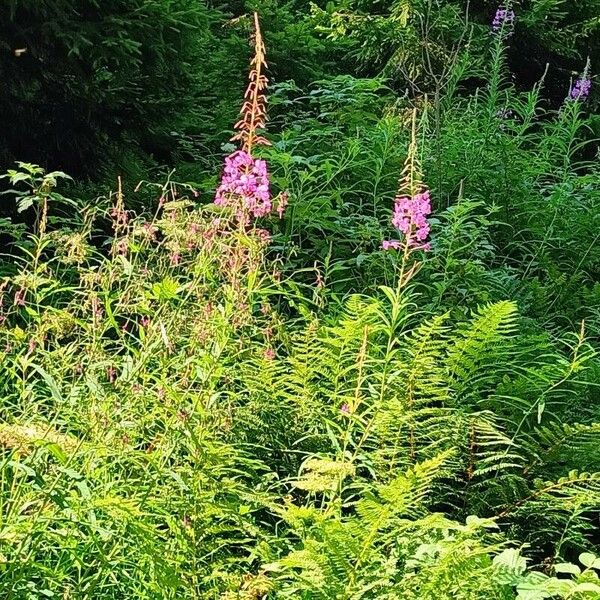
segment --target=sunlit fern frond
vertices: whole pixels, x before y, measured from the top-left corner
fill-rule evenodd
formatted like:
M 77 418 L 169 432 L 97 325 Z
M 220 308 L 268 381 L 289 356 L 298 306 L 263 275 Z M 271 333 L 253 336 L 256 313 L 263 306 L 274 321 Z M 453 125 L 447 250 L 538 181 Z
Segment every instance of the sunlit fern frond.
M 402 27 L 406 26 L 411 15 L 412 9 L 411 0 L 395 0 L 392 4 L 390 11 L 390 18 L 396 22 Z
M 373 417 L 372 436 L 368 443 L 373 450 L 373 458 L 381 462 L 381 466 L 391 473 L 393 468 L 408 464 L 411 454 L 420 459 L 427 458 L 454 444 L 453 435 L 457 432 L 445 369 L 444 359 L 448 340 L 448 329 L 445 323 L 446 314 L 426 320 L 409 333 L 398 340 L 398 347 L 387 370 L 374 374 L 375 385 L 380 391 L 378 408 Z
M 517 321 L 517 307 L 514 302 L 502 301 L 479 308 L 470 321 L 460 326 L 453 339 L 453 344 L 449 351 L 447 360 L 450 384 L 460 400 L 469 398 L 473 393 L 480 394 L 488 379 L 496 379 L 498 374 L 496 370 L 498 365 L 507 363 L 512 349 L 507 342 L 516 335 Z
M 490 411 L 483 411 L 469 415 L 469 446 L 468 450 L 469 460 L 469 476 L 474 483 L 482 482 L 484 486 L 493 478 L 499 483 L 498 479 L 509 476 L 522 469 L 526 461 L 523 450 L 505 429 L 500 418 Z
M 366 542 L 372 543 L 372 539 L 386 530 L 393 520 L 402 517 L 416 516 L 421 515 L 425 507 L 425 501 L 432 488 L 434 481 L 446 474 L 445 465 L 452 455 L 452 451 L 447 451 L 432 458 L 416 464 L 386 484 L 379 487 L 375 493 L 366 494 L 356 505 L 356 514 L 361 518 L 368 533 Z

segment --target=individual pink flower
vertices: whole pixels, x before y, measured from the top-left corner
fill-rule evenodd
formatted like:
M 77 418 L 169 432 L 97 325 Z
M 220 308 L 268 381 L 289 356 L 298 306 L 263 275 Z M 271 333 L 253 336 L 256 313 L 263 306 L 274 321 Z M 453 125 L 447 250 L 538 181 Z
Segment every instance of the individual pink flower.
M 107 376 L 111 384 L 115 382 L 116 378 L 117 372 L 114 366 L 109 366 L 107 369 Z
M 129 222 L 129 217 L 128 212 L 124 210 L 117 207 L 113 207 L 110 212 L 116 225 L 125 225 Z
M 153 224 L 149 222 L 145 222 L 142 226 L 142 227 L 147 238 L 152 241 L 156 241 L 156 234 L 158 230 Z
M 343 414 L 348 415 L 350 412 L 350 407 L 348 403 L 344 403 L 341 407 L 340 409 Z
M 271 348 L 270 347 L 265 349 L 263 355 L 265 359 L 270 361 L 275 359 L 275 351 Z
M 14 305 L 19 306 L 25 306 L 25 297 L 26 291 L 23 287 L 15 293 L 14 298 Z
M 397 240 L 384 240 L 381 245 L 382 250 L 398 250 L 401 248 L 401 244 L 402 243 Z
M 317 269 L 316 273 L 315 284 L 317 289 L 321 289 L 325 287 L 325 283 L 321 274 L 319 270 Z
M 123 239 L 118 240 L 116 244 L 116 250 L 118 254 L 123 255 L 127 253 L 128 247 L 128 242 L 126 238 L 121 238 Z
M 256 229 L 255 232 L 259 241 L 262 243 L 266 245 L 270 243 L 271 239 L 271 235 L 269 231 L 265 229 Z

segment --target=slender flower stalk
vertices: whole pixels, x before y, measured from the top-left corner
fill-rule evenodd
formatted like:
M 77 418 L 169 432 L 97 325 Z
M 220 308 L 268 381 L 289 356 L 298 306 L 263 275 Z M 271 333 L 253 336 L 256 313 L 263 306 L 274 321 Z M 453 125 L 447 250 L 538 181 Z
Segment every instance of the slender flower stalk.
M 275 205 L 278 214 L 281 219 L 289 198 L 283 192 L 274 202 L 271 196 L 268 171 L 266 161 L 254 158 L 252 154 L 255 146 L 271 144 L 260 132 L 266 127 L 266 91 L 268 80 L 264 73 L 266 68 L 265 49 L 257 13 L 254 13 L 254 55 L 250 63 L 249 83 L 245 93 L 244 100 L 241 110 L 241 117 L 234 127 L 238 132 L 231 139 L 241 143 L 241 149 L 235 151 L 226 157 L 222 179 L 215 196 L 215 204 L 233 209 L 237 222 L 243 227 L 247 226 L 252 218 L 262 217 L 271 213 Z
M 404 239 L 402 243 L 398 240 L 383 240 L 381 247 L 385 250 L 403 250 L 405 259 L 411 251 L 416 249 L 429 250 L 431 246 L 426 241 L 431 229 L 427 219 L 431 211 L 430 193 L 421 181 L 420 174 L 420 168 L 417 153 L 416 132 L 416 112 L 413 112 L 412 134 L 407 156 L 400 184 L 400 189 L 394 201 L 394 210 L 391 221 L 396 230 L 402 234 Z

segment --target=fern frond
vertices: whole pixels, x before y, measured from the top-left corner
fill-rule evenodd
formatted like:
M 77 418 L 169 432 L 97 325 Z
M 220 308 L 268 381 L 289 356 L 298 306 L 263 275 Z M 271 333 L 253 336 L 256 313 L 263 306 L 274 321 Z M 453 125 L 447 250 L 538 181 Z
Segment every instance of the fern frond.
M 452 455 L 452 451 L 446 451 L 431 459 L 419 463 L 408 469 L 389 483 L 378 488 L 375 494 L 368 495 L 356 504 L 356 512 L 359 518 L 363 520 L 365 528 L 370 530 L 369 537 L 386 529 L 392 519 L 402 516 L 406 517 L 420 514 L 423 509 L 423 504 L 435 480 L 444 475 L 444 466 Z
M 506 341 L 515 335 L 517 323 L 517 307 L 514 302 L 502 301 L 481 307 L 477 311 L 470 322 L 460 327 L 455 337 L 453 346 L 448 353 L 447 364 L 451 385 L 459 396 L 465 394 L 476 382 L 478 391 L 492 373 L 486 371 L 494 368 L 494 362 L 506 356 L 509 351 Z
M 583 458 L 590 467 L 598 467 L 600 460 L 600 423 L 583 424 L 577 423 L 572 424 L 554 421 L 537 427 L 523 442 L 530 454 L 531 461 L 525 470 L 526 474 L 539 468 L 543 465 L 551 466 L 559 460 L 564 463 L 575 461 L 581 465 Z
M 485 476 L 487 478 L 492 474 L 501 475 L 507 472 L 522 469 L 525 462 L 522 450 L 503 428 L 498 417 L 491 412 L 474 413 L 470 418 L 472 430 L 471 434 L 472 474 L 474 478 Z

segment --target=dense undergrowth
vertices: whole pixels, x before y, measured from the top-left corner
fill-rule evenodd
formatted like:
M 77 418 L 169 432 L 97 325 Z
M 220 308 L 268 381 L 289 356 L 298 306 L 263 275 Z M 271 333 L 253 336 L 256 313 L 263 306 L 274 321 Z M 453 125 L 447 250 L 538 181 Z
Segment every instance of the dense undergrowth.
M 486 599 L 600 598 L 598 521 L 600 517 L 600 365 L 597 354 L 600 331 L 600 175 L 590 98 L 582 92 L 593 73 L 583 60 L 578 83 L 556 109 L 547 102 L 543 80 L 524 92 L 511 84 L 506 51 L 519 31 L 503 12 L 484 45 L 464 41 L 443 60 L 444 71 L 430 70 L 422 92 L 398 95 L 398 80 L 383 69 L 386 79 L 338 74 L 315 81 L 281 81 L 269 89 L 271 125 L 265 134 L 266 66 L 258 21 L 254 21 L 254 56 L 246 98 L 222 175 L 180 165 L 193 182 L 179 183 L 177 170 L 159 184 L 143 182 L 130 192 L 118 181 L 117 191 L 86 204 L 68 199 L 67 175 L 22 162 L 5 177 L 24 223 L 4 217 L 0 320 L 0 588 L 5 598 L 142 599 Z M 356 27 L 350 38 L 393 32 L 403 18 L 367 17 L 313 9 L 320 26 Z

